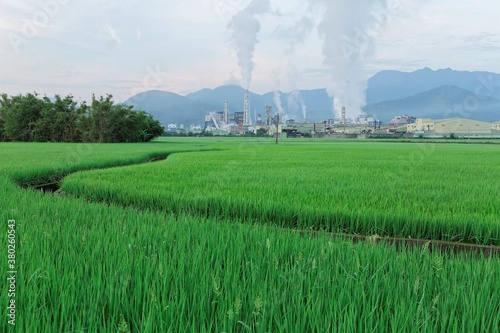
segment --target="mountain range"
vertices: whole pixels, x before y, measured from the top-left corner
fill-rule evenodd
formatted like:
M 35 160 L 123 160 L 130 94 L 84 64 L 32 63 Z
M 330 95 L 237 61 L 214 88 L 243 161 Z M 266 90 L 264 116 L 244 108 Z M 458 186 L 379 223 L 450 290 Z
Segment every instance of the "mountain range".
M 410 73 L 397 71 L 381 71 L 369 79 L 366 94 L 367 104 L 363 111 L 376 117 L 380 120 L 387 122 L 397 115 L 409 114 L 415 117 L 445 118 L 462 117 L 486 121 L 500 121 L 500 74 L 485 72 L 468 72 L 449 69 L 433 70 L 425 68 Z M 222 111 L 225 98 L 229 99 L 229 112 L 242 111 L 245 89 L 235 85 L 227 85 L 211 89 L 203 89 L 183 96 L 169 92 L 156 90 L 144 92 L 131 97 L 124 103 L 149 112 L 165 126 L 170 123 L 185 124 L 203 124 L 205 115 L 212 111 Z M 277 95 L 285 111 L 291 117 L 301 122 L 304 117 L 304 107 L 307 120 L 317 122 L 332 117 L 332 101 L 324 89 L 319 89 L 288 92 L 271 92 L 261 95 L 250 92 L 251 116 L 254 120 L 257 113 L 264 114 L 265 105 L 272 104 L 276 113 L 277 107 L 275 102 Z

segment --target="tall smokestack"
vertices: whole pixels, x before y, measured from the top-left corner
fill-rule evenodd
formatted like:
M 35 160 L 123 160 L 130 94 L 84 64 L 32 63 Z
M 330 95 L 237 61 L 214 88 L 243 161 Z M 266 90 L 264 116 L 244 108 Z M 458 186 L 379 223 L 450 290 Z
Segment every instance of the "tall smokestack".
M 266 125 L 270 126 L 272 123 L 272 115 L 273 109 L 272 105 L 266 105 Z
M 228 99 L 225 99 L 224 106 L 224 121 L 227 125 L 229 122 L 229 116 L 228 103 Z
M 250 103 L 249 92 L 247 89 L 246 91 L 244 105 L 244 125 L 251 125 L 250 120 Z

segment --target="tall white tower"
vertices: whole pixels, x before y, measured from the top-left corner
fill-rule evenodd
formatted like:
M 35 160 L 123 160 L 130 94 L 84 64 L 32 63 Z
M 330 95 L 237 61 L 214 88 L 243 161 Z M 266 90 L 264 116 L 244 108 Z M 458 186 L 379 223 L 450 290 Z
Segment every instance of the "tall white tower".
M 269 126 L 272 125 L 272 118 L 273 106 L 271 105 L 266 105 L 266 117 L 265 124 Z
M 228 103 L 228 99 L 225 99 L 224 106 L 224 120 L 225 124 L 228 124 L 229 122 L 229 116 Z
M 247 90 L 245 95 L 244 108 L 244 119 L 243 124 L 246 125 L 251 125 L 250 118 L 250 104 L 249 91 Z

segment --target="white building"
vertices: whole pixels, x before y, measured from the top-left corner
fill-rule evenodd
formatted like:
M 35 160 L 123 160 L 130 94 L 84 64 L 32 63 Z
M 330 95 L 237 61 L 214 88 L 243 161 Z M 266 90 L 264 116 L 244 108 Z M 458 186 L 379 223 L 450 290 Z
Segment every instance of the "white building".
M 433 120 L 429 118 L 417 118 L 415 123 L 407 124 L 407 133 L 436 135 L 450 135 L 452 134 L 460 136 L 487 136 L 492 135 L 492 123 L 476 120 L 465 118 L 457 118 L 437 120 Z

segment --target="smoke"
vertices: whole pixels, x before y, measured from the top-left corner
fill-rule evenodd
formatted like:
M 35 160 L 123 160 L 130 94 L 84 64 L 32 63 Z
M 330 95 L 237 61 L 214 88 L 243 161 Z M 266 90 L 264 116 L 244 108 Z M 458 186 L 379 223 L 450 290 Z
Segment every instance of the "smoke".
M 407 0 L 355 0 L 339 0 L 335 1 L 325 0 L 310 0 L 312 5 L 322 3 L 325 9 L 324 16 L 318 30 L 324 41 L 323 48 L 325 64 L 331 68 L 332 81 L 327 88 L 327 93 L 333 100 L 335 114 L 339 117 L 341 108 L 345 105 L 348 118 L 353 118 L 362 113 L 362 108 L 366 105 L 365 96 L 368 74 L 365 68 L 365 63 L 374 53 L 376 39 L 390 22 L 394 15 L 401 12 L 406 5 Z
M 300 95 L 300 101 L 303 117 L 303 121 L 306 122 L 307 120 L 306 116 L 307 114 L 307 107 L 304 100 L 302 95 Z
M 280 117 L 280 121 L 286 121 L 290 118 L 288 114 L 286 114 L 282 105 L 281 97 L 281 93 L 278 91 L 274 91 L 273 96 L 274 96 L 273 100 L 275 105 L 277 109 L 277 113 L 278 113 Z
M 281 41 L 288 42 L 289 46 L 286 51 L 286 53 L 291 53 L 295 51 L 295 47 L 300 44 L 303 43 L 306 37 L 313 29 L 315 25 L 314 20 L 304 15 L 302 18 L 296 21 L 293 25 L 289 26 L 279 26 L 275 29 L 274 33 L 275 37 Z
M 277 109 L 279 114 L 282 115 L 284 114 L 284 111 L 281 100 L 281 93 L 278 91 L 274 91 L 273 96 L 274 96 L 273 100 L 275 105 Z
M 288 109 L 291 115 L 295 118 L 296 122 L 301 122 L 305 120 L 306 119 L 307 107 L 304 100 L 300 90 L 297 89 L 293 91 L 288 95 Z
M 228 29 L 232 30 L 231 40 L 236 48 L 238 60 L 238 65 L 240 66 L 244 88 L 248 89 L 252 78 L 252 73 L 254 66 L 253 57 L 256 45 L 258 42 L 257 36 L 260 30 L 260 23 L 256 16 L 266 13 L 270 10 L 270 0 L 252 0 L 246 7 L 234 15 L 228 25 Z

